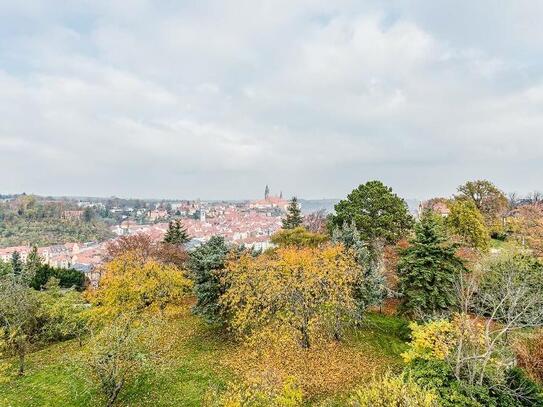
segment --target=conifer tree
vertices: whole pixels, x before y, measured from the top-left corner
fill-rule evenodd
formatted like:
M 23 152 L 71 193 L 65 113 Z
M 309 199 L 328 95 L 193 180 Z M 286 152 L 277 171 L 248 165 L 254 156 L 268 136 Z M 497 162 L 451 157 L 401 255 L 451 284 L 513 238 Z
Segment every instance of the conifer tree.
M 222 308 L 219 300 L 221 295 L 225 292 L 225 288 L 221 281 L 219 273 L 224 267 L 229 250 L 223 237 L 219 236 L 212 236 L 209 241 L 195 249 L 190 255 L 188 264 L 194 284 L 194 291 L 197 298 L 197 302 L 193 310 L 195 314 L 201 315 L 209 322 L 218 322 L 222 321 Z
M 380 181 L 370 181 L 353 190 L 346 198 L 335 205 L 335 213 L 330 218 L 330 224 L 332 228 L 336 226 L 340 228 L 346 222 L 350 225 L 353 221 L 360 234 L 362 240 L 369 243 L 371 247 L 380 241 L 390 244 L 396 243 L 408 233 L 412 226 L 413 220 L 409 212 L 406 202 Z
M 293 229 L 297 227 L 302 225 L 303 219 L 298 201 L 296 197 L 293 197 L 289 203 L 286 216 L 283 220 L 283 224 L 282 225 L 283 229 Z
M 26 263 L 25 263 L 23 271 L 23 278 L 28 285 L 34 278 L 42 266 L 42 260 L 38 253 L 38 250 L 36 246 L 33 246 L 31 251 L 27 257 Z
M 341 228 L 336 227 L 333 231 L 332 236 L 332 241 L 336 243 L 340 243 L 354 252 L 355 259 L 360 268 L 360 273 L 354 289 L 354 296 L 357 303 L 358 314 L 356 318 L 360 319 L 367 308 L 374 305 L 380 305 L 387 295 L 386 280 L 383 272 L 384 270 L 381 253 L 383 251 L 368 247 L 368 243 L 363 242 L 354 222 L 350 224 L 345 222 Z
M 464 267 L 462 261 L 455 255 L 455 246 L 447 243 L 447 238 L 444 226 L 441 219 L 436 214 L 425 213 L 415 228 L 415 237 L 408 248 L 403 251 L 398 266 L 398 273 L 400 285 L 400 291 L 403 296 L 401 307 L 403 312 L 421 319 L 451 312 L 456 303 L 454 287 L 459 271 Z
M 190 239 L 186 230 L 180 219 L 176 219 L 178 220 L 170 221 L 169 224 L 168 229 L 164 237 L 163 242 L 175 245 L 182 245 L 188 242 Z
M 12 254 L 11 260 L 11 264 L 14 276 L 15 275 L 20 276 L 22 273 L 23 269 L 23 265 L 20 254 L 18 251 L 14 251 Z

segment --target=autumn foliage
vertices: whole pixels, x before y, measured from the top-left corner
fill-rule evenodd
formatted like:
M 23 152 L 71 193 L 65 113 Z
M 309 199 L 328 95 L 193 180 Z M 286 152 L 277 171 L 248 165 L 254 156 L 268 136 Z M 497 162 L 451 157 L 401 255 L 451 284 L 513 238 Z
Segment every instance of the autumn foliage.
M 99 306 L 99 310 L 107 314 L 115 314 L 123 312 L 163 311 L 168 304 L 180 304 L 190 291 L 191 282 L 180 269 L 174 266 L 160 263 L 153 259 L 142 262 L 140 257 L 131 251 L 112 260 L 104 266 L 104 271 L 99 288 L 89 294 L 93 304 Z
M 229 311 L 231 327 L 238 333 L 244 335 L 261 334 L 271 327 L 273 332 L 280 332 L 297 340 L 302 348 L 309 348 L 313 342 L 326 337 L 339 337 L 349 314 L 354 312 L 355 306 L 352 293 L 353 286 L 358 276 L 358 268 L 356 263 L 341 245 L 322 248 L 280 248 L 273 252 L 256 257 L 247 254 L 227 265 L 225 275 L 229 288 L 223 296 L 222 301 Z

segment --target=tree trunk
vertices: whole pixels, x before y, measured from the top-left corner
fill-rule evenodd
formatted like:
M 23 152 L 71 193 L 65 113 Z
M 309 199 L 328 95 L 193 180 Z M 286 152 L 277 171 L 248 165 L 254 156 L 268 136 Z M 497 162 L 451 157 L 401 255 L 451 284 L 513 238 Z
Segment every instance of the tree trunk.
M 299 329 L 301 335 L 300 342 L 300 346 L 304 349 L 309 349 L 310 347 L 310 342 L 309 333 L 306 325 L 302 325 Z
M 20 352 L 19 355 L 19 362 L 18 375 L 21 376 L 24 374 L 25 364 L 25 354 L 22 352 Z
M 112 392 L 109 396 L 106 405 L 107 407 L 111 407 L 114 405 L 117 398 L 123 386 L 124 382 L 124 380 L 123 380 L 117 384 L 114 388 Z

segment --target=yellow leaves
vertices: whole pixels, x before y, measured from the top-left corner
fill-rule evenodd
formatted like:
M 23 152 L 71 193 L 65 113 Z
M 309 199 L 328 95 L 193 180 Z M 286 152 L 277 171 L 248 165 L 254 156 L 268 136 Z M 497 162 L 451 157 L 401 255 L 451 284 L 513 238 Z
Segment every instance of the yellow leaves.
M 271 238 L 273 244 L 283 247 L 293 246 L 298 247 L 317 247 L 328 240 L 327 236 L 323 234 L 311 232 L 301 226 L 293 229 L 282 229 L 275 233 Z
M 412 340 L 410 344 L 410 348 L 402 354 L 405 362 L 408 363 L 416 359 L 432 360 L 434 359 L 445 360 L 455 345 L 458 335 L 456 326 L 452 323 L 446 320 L 437 320 L 424 325 L 420 325 L 415 322 L 411 323 L 410 327 L 412 331 Z
M 438 398 L 435 393 L 421 387 L 413 380 L 399 376 L 392 376 L 389 372 L 381 378 L 375 378 L 368 384 L 360 389 L 352 396 L 350 405 L 353 407 L 438 407 Z
M 120 256 L 107 263 L 104 268 L 104 273 L 99 287 L 89 298 L 102 312 L 114 314 L 121 312 L 152 310 L 162 312 L 168 304 L 180 304 L 191 289 L 191 281 L 176 267 L 169 265 L 165 265 L 154 260 L 149 260 L 142 263 L 137 256 L 128 253 Z
M 238 348 L 224 355 L 220 363 L 246 380 L 253 378 L 268 370 L 272 370 L 282 378 L 294 377 L 305 395 L 309 399 L 326 397 L 335 394 L 349 391 L 357 385 L 371 377 L 373 372 L 381 372 L 395 363 L 394 359 L 385 357 L 372 349 L 361 348 L 348 341 L 344 342 L 330 341 L 315 341 L 309 349 L 303 349 L 298 344 L 296 334 L 289 328 L 277 325 L 266 328 L 267 332 L 251 336 L 250 340 L 240 344 Z
M 344 320 L 343 316 L 354 311 L 355 305 L 352 295 L 352 289 L 358 275 L 358 267 L 353 258 L 346 253 L 341 245 L 318 248 L 280 248 L 275 251 L 256 257 L 246 254 L 236 261 L 230 261 L 227 265 L 224 277 L 229 288 L 220 300 L 229 309 L 231 326 L 240 334 L 251 334 L 258 331 L 266 332 L 265 328 L 272 325 L 284 327 L 281 332 L 294 332 L 303 347 L 309 347 L 312 340 L 331 335 L 325 330 L 336 329 Z
M 209 394 L 204 401 L 204 405 L 209 407 L 213 406 L 220 407 L 301 407 L 303 404 L 303 394 L 295 380 L 291 376 L 283 380 L 273 371 L 269 370 L 263 374 L 252 377 L 240 383 L 231 383 L 226 392 L 218 397 L 214 394 Z

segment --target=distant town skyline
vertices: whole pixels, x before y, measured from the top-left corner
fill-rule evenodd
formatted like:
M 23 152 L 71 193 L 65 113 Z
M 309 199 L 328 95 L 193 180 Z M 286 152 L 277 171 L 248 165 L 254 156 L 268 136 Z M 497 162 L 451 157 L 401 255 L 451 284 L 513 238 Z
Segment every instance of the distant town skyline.
M 526 193 L 543 188 L 540 176 L 543 170 L 543 3 L 524 0 L 496 3 L 490 0 L 432 2 L 419 0 L 363 1 L 346 0 L 332 1 L 215 2 L 210 0 L 175 2 L 100 0 L 86 2 L 0 0 L 0 187 L 5 192 L 25 192 L 43 195 L 113 196 L 151 198 L 252 199 L 261 197 L 264 184 L 282 190 L 285 197 L 342 198 L 358 185 L 372 179 L 380 179 L 402 197 L 423 199 L 434 196 L 449 196 L 466 180 L 489 179 L 506 192 Z

